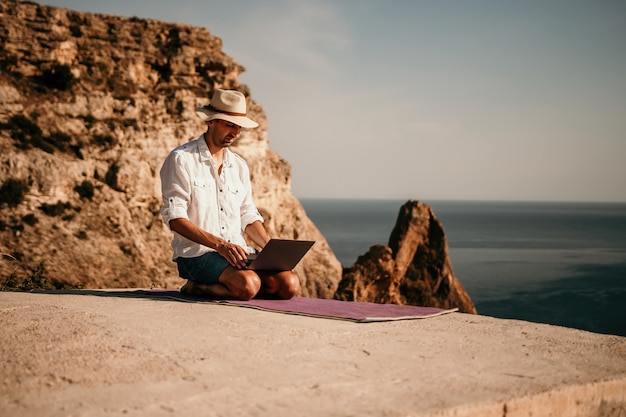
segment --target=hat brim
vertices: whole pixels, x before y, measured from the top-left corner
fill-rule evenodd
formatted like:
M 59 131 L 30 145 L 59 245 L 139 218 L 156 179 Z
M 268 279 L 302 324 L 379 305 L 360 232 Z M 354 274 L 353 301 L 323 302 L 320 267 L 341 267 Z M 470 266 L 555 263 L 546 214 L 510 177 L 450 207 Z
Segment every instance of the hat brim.
M 235 116 L 217 112 L 214 112 L 203 107 L 199 107 L 195 109 L 197 115 L 205 122 L 216 119 L 225 120 L 235 124 L 244 128 L 255 128 L 259 126 L 259 124 L 251 119 L 245 116 Z

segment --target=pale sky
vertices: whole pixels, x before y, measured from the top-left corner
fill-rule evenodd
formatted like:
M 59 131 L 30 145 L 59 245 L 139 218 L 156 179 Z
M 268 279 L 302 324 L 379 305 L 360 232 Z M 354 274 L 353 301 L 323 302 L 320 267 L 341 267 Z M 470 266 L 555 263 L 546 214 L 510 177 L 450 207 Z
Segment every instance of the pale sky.
M 223 40 L 224 52 L 247 69 L 239 79 L 250 87 L 254 99 L 262 105 L 268 116 L 270 146 L 292 165 L 292 192 L 299 198 L 376 198 L 442 200 L 626 201 L 626 2 L 619 0 L 472 0 L 406 0 L 271 0 L 267 1 L 157 0 L 44 0 L 40 3 L 82 11 L 148 18 L 205 27 Z

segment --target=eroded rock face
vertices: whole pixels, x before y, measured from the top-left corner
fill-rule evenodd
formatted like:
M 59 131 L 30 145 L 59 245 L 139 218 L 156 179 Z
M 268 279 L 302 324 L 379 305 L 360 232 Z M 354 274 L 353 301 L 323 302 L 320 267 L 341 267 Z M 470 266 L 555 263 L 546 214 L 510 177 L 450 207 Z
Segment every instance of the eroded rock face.
M 249 116 L 261 124 L 257 130 L 244 130 L 233 150 L 245 158 L 250 166 L 255 200 L 271 237 L 313 239 L 317 243 L 298 268 L 305 296 L 331 298 L 341 277 L 341 266 L 325 240 L 291 192 L 291 167 L 268 146 L 266 117 L 261 105 L 253 100 L 249 88 L 237 79 L 243 68 L 222 52 L 222 41 L 206 29 L 139 18 L 126 18 L 77 12 L 11 0 L 0 4 L 0 169 L 0 185 L 19 183 L 19 190 L 7 188 L 0 204 L 0 252 L 12 256 L 0 259 L 0 286 L 7 276 L 19 280 L 32 276 L 34 270 L 45 266 L 45 277 L 57 287 L 65 285 L 87 287 L 176 287 L 181 285 L 170 251 L 171 233 L 160 219 L 159 208 L 161 204 L 159 168 L 171 149 L 200 135 L 207 128 L 195 114 L 194 107 L 207 104 L 215 88 L 237 89 L 249 97 Z
M 343 300 L 366 301 L 383 303 L 406 304 L 444 308 L 458 308 L 460 312 L 476 313 L 475 306 L 459 280 L 455 277 L 450 262 L 446 237 L 441 223 L 435 216 L 430 206 L 417 201 L 409 201 L 400 208 L 398 217 L 387 246 L 379 245 L 372 246 L 367 253 L 359 257 L 354 265 L 343 274 L 343 279 L 339 284 L 335 298 Z
M 233 150 L 242 156 L 250 166 L 255 201 L 264 218 L 271 237 L 316 240 L 316 244 L 298 267 L 304 296 L 332 298 L 342 277 L 341 265 L 290 189 L 292 168 L 268 146 L 266 116 L 260 104 L 255 102 L 248 87 L 237 80 L 243 68 L 222 52 L 221 40 L 206 29 L 145 19 L 91 14 L 9 0 L 0 4 L 0 175 L 3 194 L 0 199 L 0 254 L 0 287 L 8 281 L 37 277 L 57 287 L 177 287 L 181 285 L 170 251 L 171 233 L 161 220 L 159 167 L 171 149 L 196 137 L 207 128 L 196 116 L 193 108 L 207 103 L 215 88 L 236 89 L 248 96 L 249 115 L 261 125 L 255 130 L 244 130 Z M 442 228 L 429 209 L 420 204 L 408 208 L 394 231 L 389 246 L 375 246 L 355 263 L 343 280 L 337 296 L 346 299 L 456 307 L 472 312 L 473 305 L 452 273 Z

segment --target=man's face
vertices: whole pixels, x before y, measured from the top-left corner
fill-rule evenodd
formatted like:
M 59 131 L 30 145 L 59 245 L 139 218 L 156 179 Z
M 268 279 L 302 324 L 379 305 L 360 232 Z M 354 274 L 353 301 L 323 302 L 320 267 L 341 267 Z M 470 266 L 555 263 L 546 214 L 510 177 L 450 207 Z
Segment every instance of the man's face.
M 231 122 L 219 119 L 215 119 L 208 122 L 209 130 L 207 137 L 208 144 L 218 148 L 225 148 L 232 145 L 239 135 L 241 127 Z

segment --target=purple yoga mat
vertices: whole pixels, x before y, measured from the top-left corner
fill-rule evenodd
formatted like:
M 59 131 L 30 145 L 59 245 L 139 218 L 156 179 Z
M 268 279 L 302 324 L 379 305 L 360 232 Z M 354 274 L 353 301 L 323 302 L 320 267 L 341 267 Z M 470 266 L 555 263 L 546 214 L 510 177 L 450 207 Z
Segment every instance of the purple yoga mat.
M 456 311 L 459 309 L 444 309 L 406 305 L 382 304 L 367 302 L 356 302 L 300 297 L 295 297 L 289 300 L 277 300 L 255 299 L 248 301 L 216 300 L 183 294 L 178 291 L 157 290 L 139 291 L 148 294 L 184 301 L 197 302 L 207 302 L 228 305 L 245 307 L 274 312 L 344 320 L 359 322 L 374 322 L 413 319 L 428 318 Z

